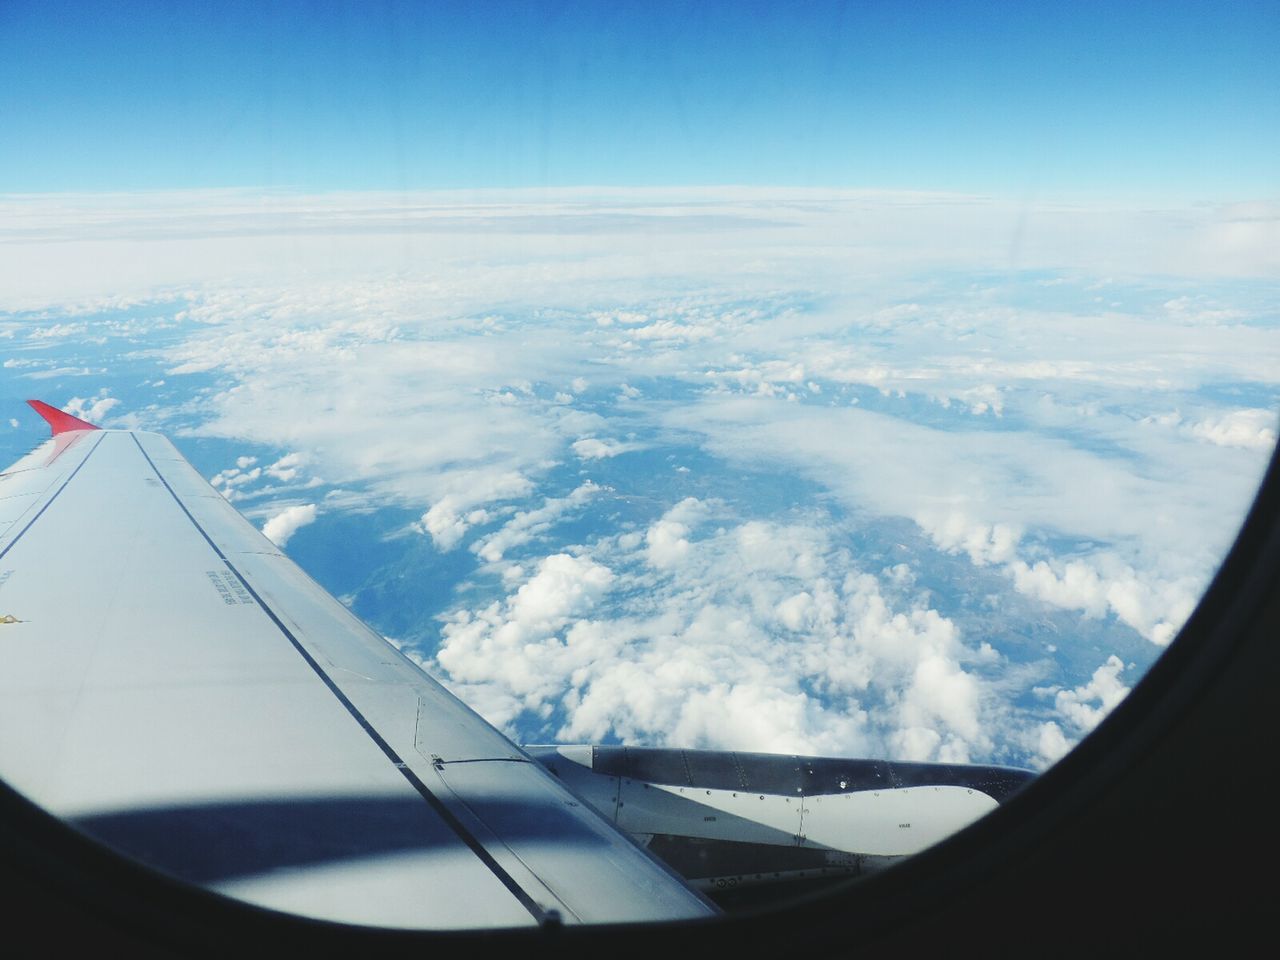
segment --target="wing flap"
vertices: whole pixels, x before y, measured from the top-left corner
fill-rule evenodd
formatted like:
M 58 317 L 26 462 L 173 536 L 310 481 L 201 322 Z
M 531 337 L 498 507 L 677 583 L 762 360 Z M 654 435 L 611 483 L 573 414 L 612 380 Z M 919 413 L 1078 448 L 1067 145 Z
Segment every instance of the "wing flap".
M 642 870 L 636 859 L 639 852 L 632 843 L 597 817 L 584 817 L 585 803 L 567 791 L 540 765 L 528 762 L 479 761 L 441 764 L 439 775 L 459 801 L 492 831 L 514 858 L 534 868 L 541 882 L 555 892 L 577 890 L 576 896 L 563 898 L 571 904 L 576 919 L 586 922 L 637 922 L 668 919 L 687 909 L 684 889 L 671 884 L 672 873 L 652 861 Z

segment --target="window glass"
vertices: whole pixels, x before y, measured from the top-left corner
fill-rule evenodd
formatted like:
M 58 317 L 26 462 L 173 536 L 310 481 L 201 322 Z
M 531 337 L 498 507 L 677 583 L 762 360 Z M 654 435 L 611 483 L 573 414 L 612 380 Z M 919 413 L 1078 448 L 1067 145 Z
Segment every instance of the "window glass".
M 720 750 L 653 780 L 655 788 L 718 791 L 673 817 L 743 819 L 720 874 L 745 877 L 794 828 L 733 807 L 735 781 L 785 783 L 758 800 L 844 795 L 882 775 L 890 789 L 969 782 L 962 770 L 876 767 L 886 761 L 1044 770 L 1098 725 L 1176 636 L 1228 549 L 1275 445 L 1280 390 L 1277 23 L 1270 4 L 1076 4 L 1054 9 L 992 4 L 470 4 L 131 6 L 9 3 L 0 19 L 0 399 L 0 460 L 14 462 L 48 433 L 19 401 L 36 396 L 101 427 L 164 433 L 209 483 L 320 585 L 517 744 Z M 818 847 L 862 856 L 790 861 L 780 870 L 854 872 L 890 862 L 905 846 L 843 850 L 838 819 Z M 618 791 L 596 795 L 567 751 L 535 752 L 619 825 Z M 655 819 L 629 833 L 683 871 L 691 850 Z M 858 760 L 779 773 L 748 753 Z M 982 811 L 942 814 L 950 830 Z M 679 757 L 651 754 L 651 772 Z

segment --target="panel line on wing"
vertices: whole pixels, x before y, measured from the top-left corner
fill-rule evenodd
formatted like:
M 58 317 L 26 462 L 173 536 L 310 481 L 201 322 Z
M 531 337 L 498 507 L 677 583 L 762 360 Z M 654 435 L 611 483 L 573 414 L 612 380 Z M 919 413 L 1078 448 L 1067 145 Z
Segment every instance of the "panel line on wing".
M 105 433 L 95 441 L 95 442 L 81 461 L 54 493 L 31 519 L 10 541 L 0 552 L 0 558 L 3 558 L 46 511 L 85 465 L 89 459 L 103 441 Z
M 135 435 L 131 435 L 140 452 L 175 502 L 208 544 L 249 593 L 260 608 L 275 625 L 319 678 L 399 772 L 440 818 L 540 924 L 547 922 L 548 914 L 496 860 L 481 842 L 408 766 L 395 750 L 378 732 L 289 629 L 212 539 L 178 496 Z

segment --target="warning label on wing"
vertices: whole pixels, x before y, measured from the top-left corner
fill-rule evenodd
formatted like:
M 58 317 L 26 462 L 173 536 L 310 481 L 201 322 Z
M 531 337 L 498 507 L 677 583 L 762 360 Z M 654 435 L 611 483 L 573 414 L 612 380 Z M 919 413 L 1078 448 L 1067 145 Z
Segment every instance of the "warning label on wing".
M 253 599 L 238 578 L 228 571 L 211 570 L 206 572 L 208 578 L 227 605 L 248 604 L 254 604 Z

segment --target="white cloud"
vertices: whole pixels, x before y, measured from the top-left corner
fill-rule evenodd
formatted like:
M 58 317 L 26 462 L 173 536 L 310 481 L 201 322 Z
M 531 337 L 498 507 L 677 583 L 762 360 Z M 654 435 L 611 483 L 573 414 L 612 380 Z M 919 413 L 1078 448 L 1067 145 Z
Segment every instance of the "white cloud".
M 776 288 L 779 279 L 816 266 L 826 285 L 926 267 L 1009 270 L 1011 225 L 1017 223 L 1016 269 L 1072 269 L 1105 275 L 1275 276 L 1280 273 L 1274 204 L 1237 205 L 1085 203 L 923 192 L 723 187 L 719 188 L 563 189 L 310 194 L 232 190 L 0 198 L 0 235 L 8 253 L 0 269 L 3 309 L 24 310 L 73 301 L 89 308 L 126 305 L 164 285 L 179 290 L 227 277 L 305 283 L 317 276 L 396 275 L 429 262 L 441 289 L 470 286 L 489 291 L 487 310 L 521 288 L 530 303 L 556 303 L 576 288 L 597 305 L 611 289 L 619 308 L 594 311 L 593 323 L 611 331 L 643 322 L 652 315 L 643 305 L 625 306 L 641 277 L 718 276 L 753 289 Z M 517 251 L 555 249 L 560 269 L 549 269 L 546 253 L 523 260 Z M 477 254 L 484 259 L 487 283 L 475 283 Z M 84 265 L 71 277 L 63 267 L 69 255 Z M 609 252 L 601 253 L 600 232 L 610 233 Z M 483 216 L 485 230 L 468 229 Z
M 1094 729 L 1131 691 L 1120 679 L 1120 674 L 1126 669 L 1119 657 L 1112 655 L 1094 671 L 1089 681 L 1074 688 L 1065 689 L 1057 687 L 1035 690 L 1041 696 L 1052 696 L 1056 719 L 1043 722 L 1032 737 L 1034 751 L 1042 765 L 1051 763 L 1061 758 L 1082 737 Z
M 437 549 L 448 552 L 458 544 L 472 526 L 488 522 L 492 516 L 489 511 L 477 505 L 511 499 L 527 494 L 534 486 L 527 478 L 515 473 L 481 475 L 474 480 L 469 490 L 445 494 L 421 518 L 421 526 L 432 538 Z
M 1195 607 L 1202 588 L 1201 580 L 1193 576 L 1165 579 L 1149 573 L 1142 577 L 1111 553 L 1099 552 L 1090 561 L 1074 560 L 1065 563 L 1038 561 L 1032 566 L 1019 559 L 1007 567 L 1018 591 L 1064 608 L 1082 610 L 1087 616 L 1100 617 L 1109 612 L 1150 641 L 1162 647 L 1168 645 Z
M 423 516 L 421 521 L 424 528 L 432 537 L 438 550 L 447 551 L 457 545 L 472 524 L 485 522 L 489 515 L 485 510 L 475 510 L 463 515 L 456 510 L 455 505 L 461 501 L 451 496 L 447 496 L 431 507 Z
M 556 554 L 543 558 L 534 574 L 502 603 L 493 603 L 481 611 L 457 613 L 444 628 L 448 640 L 435 658 L 455 682 L 500 685 L 509 697 L 533 708 L 554 695 L 565 672 L 589 663 L 592 647 L 575 641 L 582 635 L 581 623 L 564 632 L 572 619 L 587 613 L 609 588 L 614 576 L 607 566 L 567 554 Z
M 1277 438 L 1276 427 L 1277 417 L 1275 411 L 1255 408 L 1232 411 L 1219 417 L 1208 418 L 1190 426 L 1191 432 L 1197 437 L 1218 445 L 1269 450 L 1276 446 Z
M 650 526 L 644 535 L 648 562 L 657 569 L 667 569 L 677 565 L 689 553 L 689 541 L 685 539 L 690 529 L 689 525 L 700 520 L 705 512 L 705 506 L 695 498 L 686 498 L 666 513 L 661 519 Z
M 24 379 L 40 380 L 76 376 L 102 375 L 108 372 L 102 368 L 92 369 L 86 366 L 81 367 L 61 367 L 39 370 L 23 374 Z
M 1039 560 L 1029 563 L 1018 555 L 1021 532 L 1014 527 L 971 520 L 965 513 L 953 510 L 947 513 L 927 512 L 917 516 L 916 521 L 942 550 L 966 553 L 976 566 L 1000 565 L 1011 578 L 1016 591 L 1062 608 L 1079 610 L 1089 617 L 1099 618 L 1110 613 L 1158 646 L 1166 646 L 1192 611 L 1200 593 L 1200 582 L 1193 576 L 1165 579 L 1152 571 L 1140 576 L 1132 567 L 1124 564 L 1113 550 L 1094 550 L 1087 559 L 1059 560 Z
M 47 325 L 37 323 L 28 333 L 29 338 L 37 340 L 63 338 L 75 336 L 82 336 L 85 332 L 86 328 L 84 324 L 68 324 L 55 323 Z
M 257 462 L 255 457 L 242 456 L 237 458 L 237 466 L 224 469 L 210 478 L 209 483 L 231 502 L 245 499 L 248 495 L 243 488 L 253 485 L 263 477 L 263 469 L 252 465 Z
M 1104 616 L 1108 608 L 1108 586 L 1089 564 L 1079 561 L 1067 562 L 1059 576 L 1046 561 L 1039 561 L 1032 567 L 1021 561 L 1011 566 L 1017 590 L 1061 607 L 1079 609 L 1094 617 Z
M 298 477 L 302 466 L 306 463 L 308 458 L 302 453 L 295 452 L 284 455 L 278 459 L 265 469 L 266 474 L 282 482 L 290 482 Z
M 546 533 L 564 514 L 585 503 L 600 492 L 602 488 L 588 480 L 565 497 L 548 499 L 540 509 L 518 512 L 499 530 L 477 540 L 470 549 L 486 562 L 495 563 L 501 560 L 506 552 Z
M 999 565 L 1021 593 L 1096 617 L 1109 613 L 1157 645 L 1166 645 L 1190 612 L 1231 539 L 1266 462 L 1256 451 L 1229 450 L 1208 458 L 1177 436 L 1158 436 L 1130 417 L 1123 437 L 1147 462 L 1136 470 L 1132 460 L 1036 431 L 937 429 L 871 410 L 777 403 L 772 398 L 708 396 L 699 405 L 666 411 L 668 425 L 698 432 L 713 453 L 753 467 L 784 462 L 808 478 L 829 487 L 852 508 L 915 519 L 941 549 L 966 553 L 974 563 Z M 1055 557 L 1045 542 L 1065 535 L 1085 543 L 1074 556 Z
M 622 442 L 610 439 L 601 439 L 590 437 L 575 441 L 572 445 L 575 454 L 582 460 L 611 458 L 641 448 L 640 444 Z
M 62 407 L 66 412 L 84 421 L 99 425 L 111 410 L 118 406 L 120 402 L 117 398 L 106 396 L 104 391 L 97 396 L 87 398 L 73 397 Z
M 990 524 L 972 519 L 963 511 L 954 509 L 946 512 L 926 510 L 915 517 L 916 521 L 942 550 L 966 553 L 975 564 L 982 565 L 1003 563 L 1013 559 L 1021 534 L 1020 528 L 1015 524 L 1003 523 Z
M 1048 721 L 1039 726 L 1035 749 L 1036 753 L 1043 764 L 1049 764 L 1057 761 L 1063 756 L 1074 746 L 1074 742 L 1067 738 L 1058 724 L 1053 721 Z
M 970 561 L 1025 596 L 1167 643 L 1224 551 L 1275 440 L 1275 417 L 1263 409 L 1280 383 L 1280 337 L 1235 275 L 1280 276 L 1273 207 L 1123 206 L 936 194 L 730 189 L 306 195 L 227 192 L 0 201 L 0 307 L 58 307 L 66 316 L 4 317 L 2 331 L 46 373 L 98 374 L 59 351 L 106 336 L 142 338 L 152 322 L 100 313 L 165 303 L 167 390 L 180 397 L 174 427 L 272 449 L 213 478 L 231 500 L 281 484 L 336 483 L 325 510 L 408 507 L 440 551 L 469 543 L 501 598 L 467 613 L 477 643 L 520 620 L 519 589 L 550 597 L 577 575 L 589 599 L 503 655 L 544 685 L 469 660 L 462 619 L 448 622 L 469 693 L 502 718 L 566 703 L 563 731 L 724 745 L 740 730 L 778 749 L 866 750 L 931 759 L 981 755 L 999 741 L 985 670 L 999 656 L 929 605 L 929 571 L 905 545 L 864 574 L 834 536 L 808 526 L 802 499 L 814 495 L 868 521 L 913 520 L 939 550 Z M 589 503 L 546 494 L 577 462 L 668 444 L 676 448 L 672 498 L 715 489 L 719 457 L 741 474 L 723 485 L 731 506 L 694 498 L 584 547 L 558 543 L 556 521 Z M 786 480 L 791 512 L 734 513 L 752 499 L 751 469 Z M 1049 757 L 1076 728 L 1059 713 L 1018 730 L 1028 750 Z M 1241 384 L 1244 410 L 1217 409 L 1198 390 Z M 106 395 L 76 399 L 88 414 Z M 1025 224 L 1012 251 L 1009 223 Z
M 284 547 L 297 530 L 314 522 L 317 517 L 317 506 L 313 504 L 291 506 L 270 518 L 262 527 L 263 534 L 277 546 Z
M 894 609 L 874 576 L 848 572 L 849 559 L 816 527 L 749 521 L 710 530 L 712 506 L 688 497 L 651 524 L 643 537 L 627 533 L 542 559 L 532 577 L 520 569 L 510 579 L 506 599 L 475 610 L 457 608 L 447 616 L 436 661 L 458 691 L 497 724 L 510 724 L 521 714 L 544 717 L 559 706 L 564 721 L 553 733 L 563 739 L 596 741 L 615 734 L 626 741 L 764 750 L 888 755 L 918 759 L 964 759 L 991 749 L 986 683 L 963 665 L 984 655 L 966 647 L 952 622 L 925 607 Z
M 1088 683 L 1074 689 L 1057 691 L 1055 695 L 1055 708 L 1068 724 L 1081 733 L 1086 733 L 1095 728 L 1107 714 L 1126 697 L 1130 689 L 1118 679 L 1125 668 L 1123 662 L 1112 654 L 1105 663 L 1096 669 Z

